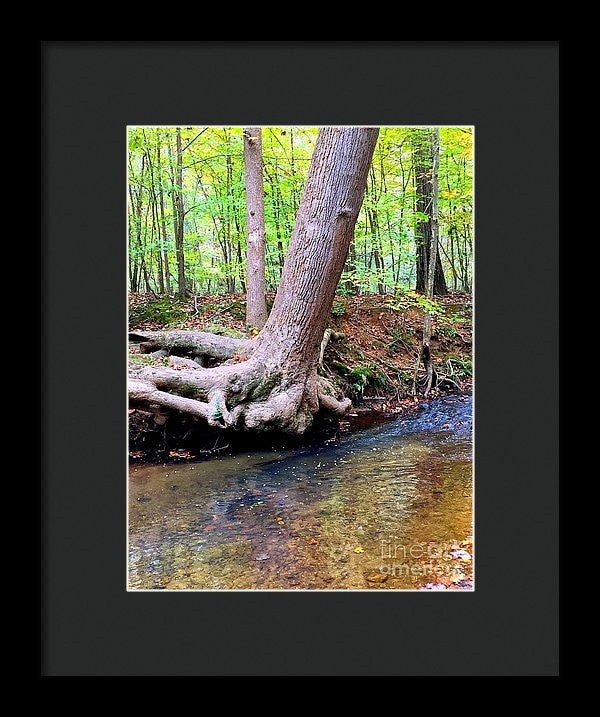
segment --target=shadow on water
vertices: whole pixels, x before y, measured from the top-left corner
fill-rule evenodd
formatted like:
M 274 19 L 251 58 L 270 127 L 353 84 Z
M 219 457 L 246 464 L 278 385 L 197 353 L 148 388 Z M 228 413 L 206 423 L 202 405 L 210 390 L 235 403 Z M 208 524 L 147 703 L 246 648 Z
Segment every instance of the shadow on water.
M 225 456 L 195 463 L 131 467 L 129 487 L 129 589 L 415 589 L 430 583 L 442 573 L 453 586 L 469 588 L 468 567 L 449 556 L 472 531 L 472 417 L 470 396 L 447 396 L 424 406 L 417 414 L 342 436 L 342 441 L 307 448 Z

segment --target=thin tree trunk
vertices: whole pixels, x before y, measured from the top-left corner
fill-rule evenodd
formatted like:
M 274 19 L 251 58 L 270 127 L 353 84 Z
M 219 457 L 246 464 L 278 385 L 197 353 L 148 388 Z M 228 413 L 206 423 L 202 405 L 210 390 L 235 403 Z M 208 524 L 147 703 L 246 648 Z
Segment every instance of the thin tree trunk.
M 270 188 L 271 203 L 276 231 L 276 239 L 277 255 L 279 274 L 280 279 L 284 262 L 284 254 L 282 238 L 280 205 L 279 196 L 277 189 L 278 176 L 277 171 L 277 162 L 275 162 L 274 173 L 274 177 L 267 171 L 267 177 Z
M 158 239 L 159 247 L 157 265 L 158 291 L 162 296 L 165 292 L 163 268 L 162 241 L 160 230 L 158 215 L 158 203 L 154 177 L 154 169 L 149 151 L 147 150 L 148 163 L 150 174 L 151 197 L 152 217 L 152 239 L 151 243 L 154 244 L 154 238 L 155 232 Z M 145 141 L 147 142 L 146 137 L 144 132 Z
M 157 143 L 157 165 L 159 192 L 160 216 L 162 235 L 162 242 L 163 262 L 165 286 L 167 294 L 171 294 L 170 272 L 169 268 L 168 249 L 164 202 L 164 196 L 162 180 L 161 165 L 161 153 L 160 136 Z
M 183 184 L 182 152 L 181 147 L 181 127 L 176 127 L 176 159 L 177 163 L 176 178 L 177 189 L 176 198 L 176 208 L 177 216 L 175 241 L 178 270 L 178 294 L 180 298 L 185 298 L 187 294 L 185 282 L 184 238 L 184 217 Z
M 347 292 L 352 295 L 356 295 L 358 292 L 358 286 L 355 281 L 356 265 L 356 255 L 355 236 L 353 232 L 349 247 L 348 256 L 345 269 L 349 275 L 345 282 L 345 287 Z
M 246 195 L 247 255 L 246 264 L 246 325 L 261 330 L 267 320 L 265 266 L 265 233 L 262 145 L 262 128 L 252 127 L 244 130 L 244 156 Z
M 438 180 L 440 145 L 440 137 L 439 128 L 434 128 L 432 135 L 432 183 L 431 226 L 431 232 L 427 271 L 426 294 L 427 298 L 432 299 L 434 294 L 434 287 L 437 261 L 438 257 L 439 228 L 438 209 Z M 432 319 L 430 314 L 426 311 L 424 321 L 422 349 L 424 365 L 426 372 L 426 382 L 424 395 L 428 396 L 433 384 L 433 364 L 430 347 L 432 328 Z
M 226 276 L 228 291 L 235 294 L 235 275 L 233 261 L 233 247 L 231 235 L 231 208 L 232 180 L 232 165 L 230 151 L 230 138 L 226 128 L 224 132 L 226 143 L 226 190 L 225 221 L 225 239 L 227 247 L 227 253 L 229 257 L 229 261 L 226 267 Z
M 429 133 L 425 130 L 418 130 L 413 140 L 414 165 L 416 188 L 416 211 L 423 215 L 427 215 L 427 219 L 417 218 L 416 229 L 416 290 L 426 294 L 427 267 L 429 263 L 429 248 L 431 244 L 432 225 L 431 221 L 433 195 L 432 186 L 432 169 L 433 159 L 431 153 L 431 144 L 429 140 Z M 447 295 L 447 287 L 440 258 L 438 253 L 435 268 L 434 295 Z

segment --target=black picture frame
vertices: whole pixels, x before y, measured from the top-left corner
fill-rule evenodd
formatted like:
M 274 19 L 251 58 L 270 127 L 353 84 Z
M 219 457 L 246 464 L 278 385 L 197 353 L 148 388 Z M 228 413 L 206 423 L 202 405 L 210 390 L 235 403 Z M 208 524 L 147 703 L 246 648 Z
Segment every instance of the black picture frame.
M 43 310 L 42 675 L 98 676 L 465 675 L 558 675 L 558 42 L 227 42 L 51 41 L 42 42 L 42 286 Z M 388 125 L 475 125 L 475 450 L 476 590 L 472 593 L 207 593 L 159 594 L 126 592 L 126 380 L 124 360 L 126 296 L 125 126 L 138 124 L 191 125 L 331 124 Z

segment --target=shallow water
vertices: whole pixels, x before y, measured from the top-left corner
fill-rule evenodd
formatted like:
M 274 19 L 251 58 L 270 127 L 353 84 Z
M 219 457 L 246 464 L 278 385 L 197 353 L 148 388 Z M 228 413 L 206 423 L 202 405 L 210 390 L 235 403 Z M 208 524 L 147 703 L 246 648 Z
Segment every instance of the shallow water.
M 410 418 L 403 418 L 354 433 L 342 434 L 341 442 L 305 449 L 218 457 L 202 462 L 131 467 L 129 484 L 129 589 L 414 589 L 434 585 L 456 589 L 471 589 L 472 562 L 464 550 L 472 533 L 472 413 L 470 396 L 448 396 L 432 402 Z

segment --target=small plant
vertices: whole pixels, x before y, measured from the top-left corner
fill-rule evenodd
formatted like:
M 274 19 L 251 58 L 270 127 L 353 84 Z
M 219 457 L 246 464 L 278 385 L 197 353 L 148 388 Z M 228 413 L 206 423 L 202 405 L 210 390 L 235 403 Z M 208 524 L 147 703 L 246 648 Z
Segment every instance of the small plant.
M 449 337 L 454 338 L 458 333 L 456 327 L 451 325 L 447 326 L 441 326 L 437 327 L 435 331 L 436 334 L 442 337 Z
M 472 360 L 454 356 L 446 360 L 448 364 L 456 375 L 460 377 L 472 377 Z
M 417 305 L 432 317 L 440 317 L 444 315 L 444 307 L 437 302 L 424 296 L 418 296 L 417 301 Z
M 352 393 L 359 398 L 364 394 L 365 389 L 369 386 L 374 386 L 382 388 L 386 388 L 388 384 L 386 377 L 378 368 L 375 364 L 368 364 L 354 367 L 351 371 L 346 374 L 346 379 L 351 385 Z
M 350 371 L 348 375 L 348 379 L 353 383 L 357 383 L 359 385 L 366 386 L 374 377 L 372 371 L 366 366 L 357 366 Z
M 346 315 L 346 306 L 344 301 L 336 298 L 334 301 L 331 311 L 332 315 L 336 317 L 340 317 Z
M 333 361 L 330 367 L 338 373 L 342 375 L 346 375 L 348 374 L 350 370 L 346 365 L 341 362 L 337 361 Z
M 416 292 L 400 288 L 397 292 L 396 296 L 387 303 L 387 306 L 393 311 L 403 312 L 411 308 L 418 308 L 424 311 L 433 317 L 442 317 L 444 314 L 444 307 L 434 300 L 426 297 Z

